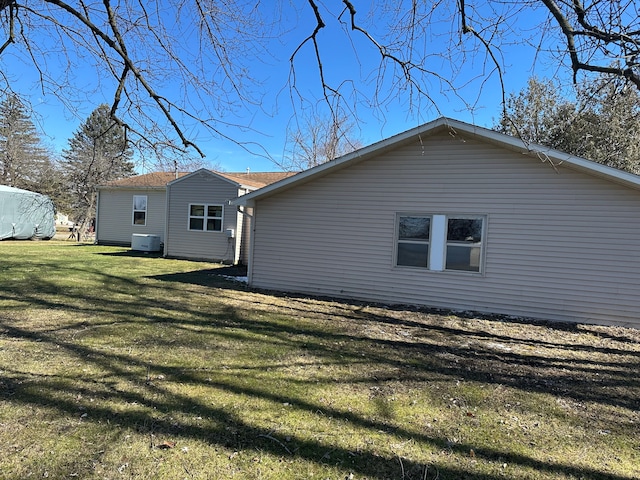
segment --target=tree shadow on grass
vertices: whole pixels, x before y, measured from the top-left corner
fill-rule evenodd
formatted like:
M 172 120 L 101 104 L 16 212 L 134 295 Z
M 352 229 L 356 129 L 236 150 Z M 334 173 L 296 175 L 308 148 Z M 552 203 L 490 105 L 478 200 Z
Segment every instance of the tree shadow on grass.
M 555 322 L 470 312 L 463 312 L 404 305 L 388 305 L 253 289 L 229 280 L 225 275 L 232 277 L 244 272 L 233 267 L 229 269 L 200 270 L 182 274 L 160 275 L 152 278 L 167 282 L 182 282 L 217 287 L 223 290 L 258 292 L 285 301 L 287 313 L 330 319 L 337 316 L 357 322 L 357 328 L 344 333 L 342 340 L 366 342 L 377 347 L 366 350 L 369 362 L 394 363 L 400 368 L 410 365 L 420 370 L 429 368 L 442 374 L 495 385 L 505 385 L 529 391 L 565 396 L 580 402 L 590 401 L 640 411 L 640 402 L 636 394 L 640 387 L 640 378 L 633 373 L 640 367 L 640 350 L 616 348 L 620 345 L 640 343 L 640 335 L 634 331 L 612 334 L 612 328 L 603 329 L 566 322 Z M 404 329 L 402 337 L 376 338 L 362 334 L 369 324 L 391 330 Z M 252 328 L 266 335 L 278 335 L 271 328 L 282 329 L 287 327 L 255 324 Z M 593 330 L 595 338 L 601 338 L 605 343 L 598 345 L 575 339 Z M 248 308 L 259 308 L 265 297 L 256 296 Z M 286 335 L 300 334 L 293 323 L 288 328 Z M 351 358 L 356 359 L 363 354 L 358 343 Z M 551 335 L 535 336 L 533 327 L 543 332 L 549 330 Z M 324 302 L 331 304 L 325 314 L 317 305 Z M 478 328 L 476 320 L 484 320 L 484 329 Z M 341 344 L 342 354 L 349 354 L 349 348 Z M 446 360 L 433 363 L 433 356 Z M 446 318 L 457 319 L 447 325 Z M 418 314 L 407 318 L 406 312 Z M 561 332 L 559 337 L 552 332 Z M 434 338 L 442 339 L 439 344 Z M 396 356 L 391 352 L 401 352 Z
M 86 312 L 96 318 L 83 325 L 99 326 L 101 315 L 115 316 L 120 323 L 154 323 L 197 332 L 213 346 L 220 339 L 252 337 L 255 341 L 311 352 L 324 364 L 331 362 L 347 367 L 356 364 L 377 365 L 389 374 L 350 379 L 322 381 L 370 384 L 393 382 L 427 382 L 436 377 L 511 386 L 526 391 L 560 394 L 580 400 L 637 409 L 637 354 L 612 348 L 586 345 L 563 345 L 544 339 L 529 339 L 499 331 L 480 330 L 458 318 L 444 325 L 447 312 L 420 311 L 424 316 L 414 319 L 396 315 L 402 309 L 371 309 L 359 302 L 332 302 L 325 312 L 317 310 L 317 299 L 280 294 L 280 298 L 292 299 L 273 321 L 259 321 L 259 315 L 273 312 L 274 308 L 263 295 L 236 302 L 236 307 L 214 305 L 217 296 L 235 297 L 239 286 L 219 275 L 225 268 L 147 277 L 162 281 L 152 286 L 139 284 L 134 280 L 103 274 L 105 289 L 92 298 L 78 290 L 72 294 L 88 305 Z M 12 403 L 52 409 L 65 416 L 78 416 L 80 403 L 88 414 L 84 421 L 115 424 L 154 435 L 189 438 L 235 450 L 269 453 L 277 457 L 302 459 L 313 463 L 334 465 L 370 479 L 401 478 L 408 480 L 422 478 L 489 480 L 504 478 L 504 474 L 475 473 L 472 466 L 428 465 L 415 460 L 379 454 L 371 447 L 354 451 L 334 445 L 330 440 L 312 439 L 290 432 L 283 434 L 251 424 L 239 411 L 213 405 L 168 388 L 168 383 L 218 389 L 232 395 L 249 397 L 291 407 L 311 416 L 329 417 L 375 434 L 386 431 L 402 441 L 417 441 L 436 451 L 447 451 L 466 458 L 473 449 L 476 460 L 507 464 L 570 477 L 609 480 L 622 480 L 626 477 L 558 462 L 547 462 L 503 448 L 482 448 L 467 442 L 452 443 L 443 436 L 429 435 L 391 422 L 314 402 L 305 396 L 292 394 L 261 384 L 259 376 L 226 375 L 214 364 L 215 379 L 207 380 L 201 372 L 170 365 L 160 365 L 138 356 L 89 347 L 74 339 L 65 340 L 58 329 L 33 331 L 0 317 L 0 334 L 12 339 L 26 340 L 49 346 L 103 372 L 100 378 L 26 373 L 17 368 L 3 368 L 1 398 Z M 145 297 L 145 287 L 166 291 L 168 283 L 215 286 L 209 311 L 196 310 L 188 301 L 162 304 Z M 601 383 L 599 363 L 588 359 L 565 358 L 566 351 L 572 349 L 595 354 L 612 354 L 612 362 L 602 366 L 612 373 Z M 26 297 L 44 308 L 62 308 L 60 301 L 25 292 Z M 336 322 L 335 329 L 327 330 L 310 322 L 296 322 L 295 316 Z M 110 294 L 126 292 L 139 285 L 139 294 L 130 299 L 112 300 Z M 171 348 L 174 337 L 164 341 L 149 340 L 148 348 Z M 255 367 L 260 374 L 280 366 L 276 361 Z M 197 425 L 184 419 L 197 415 L 210 421 L 205 425 Z M 535 348 L 558 349 L 556 356 L 536 353 Z M 506 344 L 511 350 L 487 348 L 492 343 Z M 109 407 L 125 403 L 142 406 L 136 409 Z M 387 336 L 379 336 L 369 328 L 389 331 Z M 164 376 L 165 381 L 149 378 L 149 372 Z M 616 396 L 611 393 L 623 385 L 628 388 Z M 84 400 L 94 396 L 102 401 L 91 404 Z M 44 285 L 49 293 L 60 293 Z M 78 323 L 63 328 L 78 328 Z
M 408 480 L 428 477 L 430 471 L 440 479 L 496 480 L 505 476 L 473 472 L 470 468 L 422 464 L 405 458 L 384 456 L 365 449 L 354 451 L 339 447 L 328 442 L 300 437 L 290 433 L 285 435 L 247 423 L 241 412 L 216 407 L 163 387 L 163 381 L 189 385 L 203 385 L 237 395 L 257 398 L 354 425 L 375 432 L 388 432 L 403 441 L 418 441 L 438 450 L 467 456 L 472 449 L 477 460 L 515 465 L 549 473 L 604 480 L 628 480 L 621 476 L 559 463 L 544 462 L 525 455 L 493 448 L 484 448 L 468 443 L 452 443 L 446 439 L 423 434 L 379 420 L 363 417 L 356 413 L 319 405 L 305 399 L 274 392 L 258 384 L 246 385 L 231 376 L 220 376 L 217 380 L 205 382 L 201 375 L 178 368 L 147 363 L 133 356 L 121 354 L 106 354 L 78 344 L 57 340 L 46 334 L 41 334 L 4 324 L 4 333 L 12 338 L 22 338 L 55 345 L 87 363 L 92 363 L 113 376 L 114 382 L 97 382 L 91 378 L 78 382 L 78 378 L 53 375 L 26 375 L 16 369 L 6 369 L 0 380 L 3 388 L 0 398 L 16 403 L 56 410 L 64 415 L 79 416 L 80 412 L 86 412 L 85 422 L 111 423 L 159 438 L 191 438 L 237 451 L 267 452 L 277 457 L 302 459 L 313 462 L 330 464 L 369 478 L 402 478 Z M 119 411 L 103 406 L 115 403 L 140 405 L 137 409 Z M 207 419 L 207 425 L 195 425 L 183 419 L 196 416 Z M 150 370 L 162 375 L 163 380 L 146 379 L 141 373 Z M 101 402 L 83 403 L 77 399 L 99 398 Z
M 247 276 L 247 268 L 241 265 L 231 266 L 221 266 L 218 268 L 210 268 L 186 272 L 174 273 L 149 276 L 148 278 L 165 282 L 173 282 L 191 284 L 195 284 L 203 286 L 229 287 L 232 283 L 236 287 L 243 282 L 241 280 L 233 281 Z

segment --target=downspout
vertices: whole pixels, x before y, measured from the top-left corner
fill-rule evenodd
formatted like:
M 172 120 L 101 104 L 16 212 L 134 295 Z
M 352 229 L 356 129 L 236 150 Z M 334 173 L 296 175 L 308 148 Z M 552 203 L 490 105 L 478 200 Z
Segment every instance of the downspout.
M 100 199 L 100 189 L 97 190 L 96 201 L 95 217 L 94 234 L 94 244 L 98 244 L 99 238 L 99 221 Z
M 164 226 L 164 230 L 163 253 L 163 257 L 167 257 L 168 253 L 169 227 L 169 223 L 170 211 L 169 207 L 170 203 L 170 189 L 168 185 L 165 185 L 165 205 Z
M 240 214 L 248 216 L 249 222 L 249 248 L 247 264 L 247 284 L 250 286 L 252 283 L 253 259 L 254 244 L 254 240 L 255 234 L 254 215 L 247 213 L 245 208 L 244 211 L 242 206 L 238 205 L 237 210 Z

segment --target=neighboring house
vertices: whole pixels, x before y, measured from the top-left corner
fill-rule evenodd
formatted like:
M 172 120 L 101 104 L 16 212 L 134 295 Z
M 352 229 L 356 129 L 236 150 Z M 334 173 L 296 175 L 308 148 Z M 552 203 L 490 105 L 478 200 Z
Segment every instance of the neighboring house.
M 162 243 L 164 241 L 166 214 L 166 187 L 169 182 L 186 175 L 186 173 L 155 172 L 110 182 L 98 187 L 95 230 L 97 243 L 105 245 L 117 245 L 130 246 L 133 234 L 159 235 Z
M 244 227 L 244 215 L 238 213 L 237 207 L 228 205 L 230 200 L 293 174 L 284 172 L 224 173 L 202 169 L 192 173 L 150 173 L 112 182 L 99 187 L 96 221 L 96 242 L 100 244 L 130 246 L 134 236 L 158 236 L 163 247 L 164 255 L 170 257 L 222 261 L 234 264 L 243 260 L 243 239 L 248 241 L 248 233 Z
M 224 261 L 228 263 L 247 263 L 249 253 L 245 247 L 249 241 L 248 216 L 239 212 L 237 206 L 230 206 L 230 200 L 292 175 L 291 172 L 223 173 L 202 169 L 171 182 L 167 186 L 167 217 L 165 235 L 164 255 L 169 257 Z
M 248 265 L 249 285 L 259 288 L 394 304 L 407 304 L 563 321 L 640 326 L 640 177 L 485 129 L 449 119 L 442 118 L 235 199 L 232 204 L 253 208 L 251 250 Z

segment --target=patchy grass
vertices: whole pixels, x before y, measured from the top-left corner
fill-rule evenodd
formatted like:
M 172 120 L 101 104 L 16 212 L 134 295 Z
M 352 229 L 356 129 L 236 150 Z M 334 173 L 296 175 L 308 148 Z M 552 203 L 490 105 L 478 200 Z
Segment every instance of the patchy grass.
M 587 479 L 621 480 L 640 477 L 640 331 L 583 325 L 539 324 L 277 295 L 248 291 L 243 285 L 220 277 L 220 265 L 164 259 L 123 249 L 55 242 L 0 242 L 0 478 L 190 479 L 225 478 L 252 479 Z

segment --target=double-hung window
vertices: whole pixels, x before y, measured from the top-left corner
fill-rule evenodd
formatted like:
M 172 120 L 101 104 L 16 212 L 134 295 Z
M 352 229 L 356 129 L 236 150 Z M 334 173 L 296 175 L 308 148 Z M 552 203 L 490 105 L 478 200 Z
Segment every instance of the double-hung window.
M 484 217 L 448 217 L 447 223 L 446 259 L 445 266 L 445 270 L 456 270 L 476 272 L 480 272 L 480 268 L 483 239 L 483 233 Z
M 431 228 L 431 216 L 407 216 L 398 216 L 397 266 L 410 266 L 428 268 L 429 250 L 429 243 Z
M 146 225 L 147 203 L 147 195 L 133 195 L 133 205 L 132 224 L 135 225 L 142 226 Z
M 222 231 L 223 209 L 223 205 L 191 204 L 189 204 L 189 218 L 188 229 L 194 231 L 207 231 L 220 232 Z
M 450 271 L 481 272 L 483 255 L 485 220 L 485 216 L 448 215 L 436 214 L 432 215 L 424 214 L 397 214 L 396 265 L 404 267 L 419 267 L 434 271 Z

